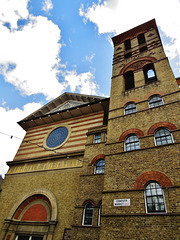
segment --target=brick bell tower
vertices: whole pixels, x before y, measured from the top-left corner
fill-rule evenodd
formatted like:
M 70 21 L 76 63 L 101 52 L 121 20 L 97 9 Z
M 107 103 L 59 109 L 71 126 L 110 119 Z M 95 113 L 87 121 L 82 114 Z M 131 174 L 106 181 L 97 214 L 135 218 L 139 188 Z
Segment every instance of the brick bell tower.
M 154 19 L 113 38 L 114 50 L 112 81 L 108 124 L 107 139 L 105 155 L 105 166 L 104 185 L 102 203 L 102 211 L 100 235 L 100 239 L 176 239 L 180 234 L 180 230 L 178 230 L 178 222 L 180 222 L 180 194 L 179 149 L 180 136 L 179 131 L 180 124 L 179 101 L 180 97 L 178 85 L 163 49 L 161 41 L 155 20 Z

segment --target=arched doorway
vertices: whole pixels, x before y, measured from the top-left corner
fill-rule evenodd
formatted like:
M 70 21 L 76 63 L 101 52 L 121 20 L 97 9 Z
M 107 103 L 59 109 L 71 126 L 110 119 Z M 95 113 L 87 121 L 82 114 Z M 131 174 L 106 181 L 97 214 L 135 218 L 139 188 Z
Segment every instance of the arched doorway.
M 7 219 L 5 219 L 3 229 L 2 235 L 2 240 L 49 240 L 53 239 L 53 235 L 54 231 L 57 221 L 57 206 L 55 196 L 49 191 L 45 189 L 40 189 L 27 194 L 16 203 L 11 210 Z

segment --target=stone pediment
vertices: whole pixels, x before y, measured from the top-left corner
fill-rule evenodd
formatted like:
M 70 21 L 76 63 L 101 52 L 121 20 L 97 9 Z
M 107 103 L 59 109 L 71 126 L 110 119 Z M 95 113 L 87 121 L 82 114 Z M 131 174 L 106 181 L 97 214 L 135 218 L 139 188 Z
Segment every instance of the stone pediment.
M 105 97 L 96 96 L 90 95 L 81 94 L 71 93 L 66 93 L 65 91 L 65 93 L 61 95 L 55 99 L 45 105 L 41 108 L 34 112 L 30 115 L 23 119 L 22 121 L 29 120 L 30 120 L 37 117 L 42 117 L 45 115 L 61 111 L 65 111 L 63 110 L 68 109 L 78 106 L 80 106 L 86 104 L 91 103 L 105 99 Z

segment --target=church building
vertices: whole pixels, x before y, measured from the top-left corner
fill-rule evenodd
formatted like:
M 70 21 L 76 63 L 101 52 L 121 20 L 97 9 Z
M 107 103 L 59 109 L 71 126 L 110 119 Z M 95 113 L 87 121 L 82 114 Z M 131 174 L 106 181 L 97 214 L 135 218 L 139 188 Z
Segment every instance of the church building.
M 175 78 L 164 51 L 156 23 L 154 19 L 112 38 L 114 49 L 111 90 L 110 98 L 82 94 L 64 93 L 18 123 L 26 132 L 25 136 L 13 160 L 7 163 L 9 167 L 8 172 L 0 187 L 0 240 L 122 240 L 127 239 L 132 240 L 146 239 L 155 240 L 159 239 L 168 240 L 172 239 L 176 240 L 180 239 L 180 119 L 180 78 Z

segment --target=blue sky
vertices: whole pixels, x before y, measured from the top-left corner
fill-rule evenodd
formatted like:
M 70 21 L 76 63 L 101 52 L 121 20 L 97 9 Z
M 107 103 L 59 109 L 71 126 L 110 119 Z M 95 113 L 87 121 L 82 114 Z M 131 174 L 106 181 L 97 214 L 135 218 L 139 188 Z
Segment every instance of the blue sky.
M 176 77 L 180 77 L 180 23 L 179 19 L 180 5 L 180 0 L 175 0 L 171 1 L 167 0 L 146 0 L 146 5 L 143 0 L 101 0 L 92 1 L 82 0 L 68 0 L 64 1 L 54 0 L 1 0 L 0 5 L 0 107 L 1 120 L 0 137 L 0 141 L 2 149 L 0 160 L 0 174 L 3 174 L 8 170 L 4 162 L 12 160 L 24 135 L 24 131 L 15 123 L 20 120 L 65 91 L 104 96 L 109 96 L 112 70 L 113 47 L 111 37 L 152 19 L 155 18 L 160 32 L 166 54 L 169 58 L 173 71 Z M 10 139 L 9 135 L 15 136 Z

